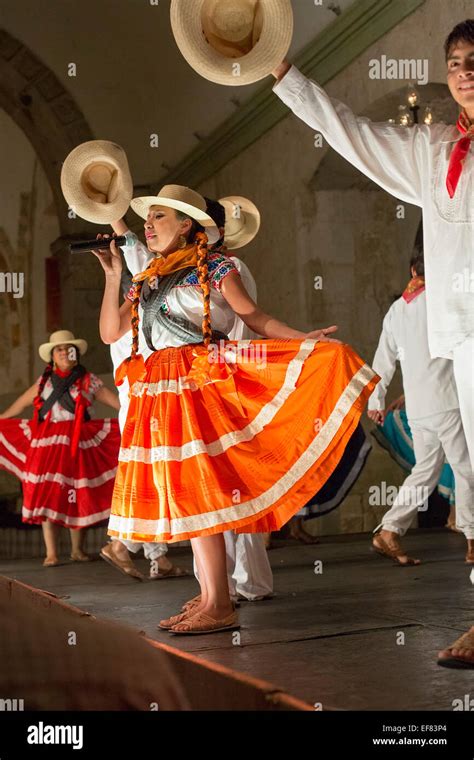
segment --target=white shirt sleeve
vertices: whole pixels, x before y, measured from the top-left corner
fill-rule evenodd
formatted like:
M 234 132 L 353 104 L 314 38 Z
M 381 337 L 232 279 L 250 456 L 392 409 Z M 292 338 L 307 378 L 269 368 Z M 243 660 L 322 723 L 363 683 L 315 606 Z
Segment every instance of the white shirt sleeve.
M 238 270 L 245 288 L 253 301 L 257 302 L 257 288 L 254 278 L 246 264 L 236 256 L 228 257 L 233 261 Z M 228 335 L 230 340 L 249 340 L 259 338 L 258 334 L 251 330 L 239 316 L 235 314 L 234 324 Z
M 392 307 L 387 313 L 384 319 L 383 326 L 378 345 L 372 364 L 374 371 L 381 377 L 381 381 L 377 385 L 369 399 L 367 408 L 371 411 L 379 411 L 385 409 L 385 399 L 387 391 L 395 371 L 398 354 L 397 347 L 391 326 L 393 314 Z
M 430 128 L 426 125 L 417 125 L 410 127 L 371 122 L 368 118 L 355 116 L 349 108 L 335 99 L 331 99 L 323 89 L 292 66 L 285 76 L 273 86 L 273 90 L 278 96 L 297 116 L 314 129 L 320 132 L 331 147 L 368 177 L 397 198 L 416 205 L 422 206 L 422 183 L 424 158 L 429 144 Z
M 153 256 L 153 255 L 139 239 L 136 244 L 129 246 L 130 245 L 121 246 L 121 249 L 124 255 L 125 261 L 130 272 L 133 276 L 140 272 L 144 271 L 147 265 Z

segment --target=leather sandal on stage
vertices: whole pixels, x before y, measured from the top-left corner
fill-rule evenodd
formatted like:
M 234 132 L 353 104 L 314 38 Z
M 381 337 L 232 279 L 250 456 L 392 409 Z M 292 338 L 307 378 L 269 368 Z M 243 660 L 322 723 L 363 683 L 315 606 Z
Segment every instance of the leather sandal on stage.
M 192 609 L 196 608 L 200 605 L 201 601 L 201 593 L 185 603 L 181 608 L 182 612 L 188 611 Z M 234 608 L 239 608 L 240 604 L 239 597 L 235 597 L 231 596 L 231 601 Z M 271 598 L 270 596 L 266 597 L 262 597 L 262 599 Z M 244 597 L 240 597 L 242 600 L 247 601 Z
M 88 562 L 92 561 L 92 557 L 82 552 L 72 552 L 70 556 L 70 559 L 75 562 Z
M 381 556 L 390 559 L 400 566 L 413 566 L 421 564 L 419 560 L 408 556 L 402 549 L 398 541 L 394 540 L 392 544 L 390 544 L 382 538 L 380 534 L 376 534 L 372 541 L 372 549 Z M 403 557 L 407 561 L 401 561 Z
M 320 543 L 320 539 L 306 531 L 304 527 L 304 522 L 303 518 L 298 518 L 296 517 L 290 520 L 289 529 L 289 533 L 290 537 L 295 539 L 305 544 L 312 545 Z
M 100 553 L 100 557 L 124 574 L 139 581 L 145 581 L 145 576 L 138 570 L 130 559 L 124 560 L 119 557 L 114 553 L 111 542 L 103 547 Z
M 184 612 L 188 610 L 198 606 L 201 602 L 201 594 L 198 594 L 198 595 L 194 597 L 190 600 L 186 602 L 185 603 L 181 608 L 182 612 Z
M 150 568 L 149 580 L 157 580 L 169 578 L 185 577 L 189 576 L 188 571 L 177 566 L 172 565 L 169 569 L 159 569 L 154 573 Z
M 46 557 L 43 562 L 43 566 L 46 567 L 54 567 L 63 564 L 58 558 L 50 558 Z
M 183 621 L 187 618 L 192 614 L 192 607 L 191 610 L 185 611 L 176 615 L 170 617 L 170 618 L 160 621 L 157 627 L 162 630 L 169 630 L 176 624 Z
M 470 630 L 463 634 L 451 645 L 446 649 L 441 651 L 438 656 L 437 664 L 443 667 L 457 669 L 474 669 L 474 626 Z
M 238 629 L 240 627 L 237 621 L 237 613 L 234 611 L 226 617 L 220 619 L 216 619 L 203 612 L 197 612 L 191 615 L 184 620 L 174 625 L 169 632 L 175 635 L 190 635 L 205 634 Z

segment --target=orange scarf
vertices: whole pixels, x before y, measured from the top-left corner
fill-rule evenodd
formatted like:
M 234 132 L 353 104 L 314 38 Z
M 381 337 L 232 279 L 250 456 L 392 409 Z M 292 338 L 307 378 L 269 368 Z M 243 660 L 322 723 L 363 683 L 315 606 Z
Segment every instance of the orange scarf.
M 222 356 L 216 361 L 211 361 L 211 354 L 204 342 L 193 349 L 193 360 L 191 368 L 186 380 L 194 382 L 200 388 L 207 384 L 219 381 L 226 382 L 226 393 L 223 389 L 222 395 L 226 395 L 229 403 L 240 417 L 243 413 L 232 377 L 236 370 L 235 365 L 224 360 Z M 157 278 L 191 266 L 197 267 L 198 261 L 198 246 L 207 244 L 207 236 L 203 233 L 197 233 L 196 241 L 163 257 L 158 257 L 152 260 L 146 269 L 133 277 L 132 282 L 137 283 L 147 279 L 149 285 L 152 289 L 157 286 Z M 115 384 L 119 387 L 127 376 L 131 387 L 134 382 L 143 380 L 146 375 L 146 369 L 142 354 L 138 354 L 134 357 L 129 357 L 122 362 L 115 373 Z
M 465 160 L 470 149 L 471 142 L 474 138 L 474 123 L 471 123 L 464 108 L 460 115 L 456 127 L 464 136 L 457 141 L 452 151 L 450 158 L 446 182 L 447 188 L 450 198 L 453 198 L 461 175 L 463 170 Z
M 178 270 L 191 266 L 197 266 L 198 257 L 197 254 L 197 242 L 185 246 L 184 248 L 177 250 L 165 257 L 155 257 L 144 271 L 134 276 L 132 282 L 136 283 L 147 279 L 153 283 L 153 278 L 173 273 Z

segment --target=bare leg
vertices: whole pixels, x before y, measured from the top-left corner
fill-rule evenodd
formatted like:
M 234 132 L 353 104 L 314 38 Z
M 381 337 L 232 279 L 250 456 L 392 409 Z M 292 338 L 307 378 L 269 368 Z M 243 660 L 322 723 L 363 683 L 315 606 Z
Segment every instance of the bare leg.
M 233 606 L 230 599 L 227 572 L 226 554 L 224 537 L 221 533 L 216 535 L 191 539 L 192 548 L 196 561 L 201 589 L 201 600 L 200 604 L 176 616 L 160 622 L 160 627 L 177 632 L 185 631 L 189 622 L 200 613 L 205 613 L 216 621 L 230 616 L 233 612 Z
M 206 570 L 203 564 L 199 544 L 195 539 L 191 539 L 192 548 L 195 559 L 199 576 L 199 580 L 201 591 L 201 604 L 196 609 L 203 609 L 207 605 L 209 596 L 207 588 L 206 577 Z
M 193 550 L 198 558 L 198 571 L 205 579 L 205 587 L 206 599 L 199 610 L 205 612 L 215 619 L 226 617 L 231 614 L 233 609 L 229 594 L 225 546 L 223 534 L 219 533 L 211 536 L 192 538 Z
M 474 540 L 472 539 L 467 539 L 467 546 L 466 563 L 469 564 L 473 564 L 474 566 Z
M 43 536 L 46 548 L 46 557 L 43 563 L 45 566 L 57 564 L 59 562 L 57 554 L 57 537 L 59 526 L 56 524 L 48 520 L 44 520 L 42 523 Z
M 118 540 L 112 539 L 111 543 L 114 554 L 120 558 L 118 559 L 125 560 L 131 560 L 130 554 L 126 546 L 122 542 Z
M 86 561 L 89 557 L 83 550 L 84 541 L 85 537 L 85 529 L 70 529 L 71 545 L 71 559 Z

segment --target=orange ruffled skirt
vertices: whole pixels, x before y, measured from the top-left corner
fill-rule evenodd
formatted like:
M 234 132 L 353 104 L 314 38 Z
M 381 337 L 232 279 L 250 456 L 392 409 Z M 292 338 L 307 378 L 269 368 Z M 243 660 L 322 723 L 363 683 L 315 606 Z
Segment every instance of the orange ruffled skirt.
M 237 532 L 267 532 L 279 529 L 322 487 L 338 464 L 379 377 L 348 345 L 305 339 L 260 339 L 249 341 L 225 341 L 225 348 L 234 351 L 234 372 L 229 379 L 198 387 L 188 380 L 196 344 L 158 350 L 147 359 L 145 376 L 131 386 L 129 410 L 122 437 L 108 532 L 111 536 L 146 542 L 174 542 L 233 529 Z

